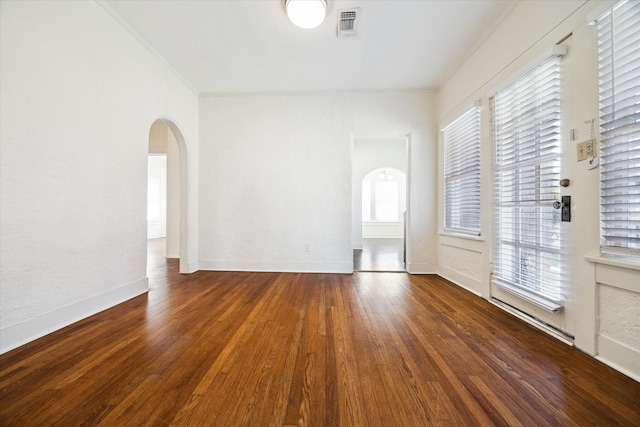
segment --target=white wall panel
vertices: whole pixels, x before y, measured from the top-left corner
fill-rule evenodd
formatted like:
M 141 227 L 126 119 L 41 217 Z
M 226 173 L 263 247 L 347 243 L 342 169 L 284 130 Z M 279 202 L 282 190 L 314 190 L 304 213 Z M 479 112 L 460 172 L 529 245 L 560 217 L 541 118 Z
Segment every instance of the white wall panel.
M 0 341 L 2 352 L 146 291 L 146 212 L 147 162 L 150 126 L 159 117 L 172 119 L 181 129 L 194 164 L 189 171 L 197 173 L 198 99 L 163 63 L 146 49 L 95 2 L 3 2 L 0 25 L 1 171 L 1 234 L 0 245 L 2 296 L 0 304 Z M 191 193 L 197 198 L 197 181 L 192 179 Z M 198 226 L 195 216 L 191 224 L 193 235 Z
M 495 89 L 533 65 L 534 61 L 559 42 L 568 46 L 568 55 L 562 58 L 563 78 L 562 98 L 563 120 L 563 146 L 562 163 L 563 177 L 572 180 L 569 187 L 559 189 L 563 195 L 572 195 L 572 221 L 561 225 L 567 241 L 565 273 L 568 277 L 564 310 L 555 316 L 562 329 L 575 337 L 575 345 L 590 354 L 597 355 L 598 319 L 596 309 L 603 310 L 606 332 L 603 336 L 629 342 L 628 332 L 619 316 L 630 311 L 626 305 L 634 298 L 623 298 L 618 291 L 598 290 L 594 264 L 586 257 L 598 254 L 599 240 L 598 206 L 599 202 L 598 169 L 589 170 L 586 162 L 577 162 L 576 143 L 592 138 L 590 120 L 598 117 L 598 88 L 596 27 L 587 26 L 587 17 L 603 3 L 599 1 L 572 2 L 522 1 L 517 4 L 487 39 L 452 76 L 438 93 L 438 120 L 441 127 L 475 101 L 480 99 L 482 110 L 482 232 L 485 241 L 477 243 L 479 253 L 457 250 L 453 253 L 452 247 L 464 247 L 465 239 L 442 235 L 439 242 L 439 270 L 443 275 L 453 271 L 458 283 L 475 291 L 474 284 L 478 286 L 482 295 L 489 299 L 489 271 L 491 238 L 491 176 L 492 144 L 488 106 L 488 97 Z M 623 289 L 631 283 L 640 283 L 637 269 L 622 268 Z M 442 230 L 443 214 L 438 212 L 439 230 Z M 480 271 L 474 270 L 479 256 L 482 261 Z M 438 199 L 442 203 L 442 189 L 440 185 Z M 538 316 L 544 320 L 546 314 L 540 312 Z M 573 129 L 575 140 L 569 138 Z M 441 157 L 438 170 L 442 171 Z
M 412 152 L 410 201 L 409 213 L 411 224 L 410 257 L 416 269 L 435 271 L 435 230 L 436 148 L 433 121 L 433 95 L 425 91 L 306 94 L 274 96 L 205 96 L 201 97 L 200 132 L 201 137 L 200 170 L 201 203 L 200 264 L 201 268 L 352 272 L 352 136 L 408 136 Z

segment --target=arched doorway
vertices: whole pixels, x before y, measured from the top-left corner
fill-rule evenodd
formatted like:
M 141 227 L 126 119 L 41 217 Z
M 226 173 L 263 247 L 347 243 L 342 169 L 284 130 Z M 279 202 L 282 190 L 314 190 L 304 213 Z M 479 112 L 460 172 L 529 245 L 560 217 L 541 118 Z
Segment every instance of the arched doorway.
M 148 271 L 159 263 L 164 265 L 164 259 L 176 258 L 180 260 L 180 272 L 188 273 L 187 218 L 187 170 L 186 147 L 182 133 L 173 121 L 162 118 L 156 120 L 151 126 L 149 131 L 148 160 L 148 192 L 147 197 L 148 205 L 147 209 L 148 241 Z
M 407 182 L 406 174 L 402 171 L 391 167 L 382 167 L 370 171 L 362 180 L 362 236 L 363 248 L 354 255 L 354 270 L 393 271 L 406 271 L 406 261 L 405 240 L 406 236 Z
M 354 271 L 391 271 L 406 272 L 410 266 L 411 251 L 410 238 L 410 215 L 405 214 L 410 211 L 410 134 L 403 136 L 352 136 L 352 242 Z M 378 243 L 383 244 L 392 243 L 391 239 L 396 238 L 395 249 L 384 248 L 376 254 L 371 254 L 372 247 L 367 248 L 365 243 L 377 243 L 363 239 L 363 231 L 366 233 L 372 229 L 376 229 L 381 239 Z M 374 259 L 366 260 L 368 256 L 384 259 L 391 255 L 395 259 L 390 263 L 371 263 Z M 377 181 L 381 182 L 377 186 L 380 193 L 378 203 L 374 202 Z M 403 237 L 393 237 L 399 235 L 399 230 Z M 393 255 L 383 253 L 393 251 Z M 376 224 L 364 224 L 369 221 Z M 396 206 L 389 211 L 391 205 Z

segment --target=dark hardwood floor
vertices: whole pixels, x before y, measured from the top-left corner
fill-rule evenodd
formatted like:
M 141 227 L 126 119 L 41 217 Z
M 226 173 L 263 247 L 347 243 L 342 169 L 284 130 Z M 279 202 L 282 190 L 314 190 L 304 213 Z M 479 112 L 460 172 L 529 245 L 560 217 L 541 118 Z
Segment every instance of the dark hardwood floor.
M 177 259 L 150 265 L 151 292 L 0 356 L 0 426 L 67 426 L 196 425 L 219 426 L 492 426 L 640 426 L 640 384 L 575 349 L 571 348 L 439 277 L 391 273 L 321 274 L 201 272 L 190 275 L 178 275 Z

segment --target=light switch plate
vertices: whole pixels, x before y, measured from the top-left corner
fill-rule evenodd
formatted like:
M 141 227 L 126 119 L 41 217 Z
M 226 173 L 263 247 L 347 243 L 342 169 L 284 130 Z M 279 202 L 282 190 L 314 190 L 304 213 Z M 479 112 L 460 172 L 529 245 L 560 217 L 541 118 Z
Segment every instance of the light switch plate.
M 597 157 L 597 143 L 596 139 L 591 139 L 577 144 L 577 160 L 580 161 L 587 160 L 590 156 Z

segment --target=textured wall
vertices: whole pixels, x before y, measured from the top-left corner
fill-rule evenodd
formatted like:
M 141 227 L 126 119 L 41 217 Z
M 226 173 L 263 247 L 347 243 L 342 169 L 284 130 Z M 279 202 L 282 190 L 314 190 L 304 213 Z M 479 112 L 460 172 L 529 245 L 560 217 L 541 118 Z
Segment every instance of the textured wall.
M 206 96 L 201 98 L 200 211 L 200 267 L 213 269 L 319 271 L 349 272 L 352 268 L 351 230 L 352 187 L 351 156 L 352 136 L 411 135 L 411 167 L 412 261 L 416 271 L 435 270 L 435 172 L 436 150 L 431 93 L 408 91 L 406 92 L 305 94 L 288 96 Z
M 615 259 L 604 259 L 593 257 L 589 257 L 595 264 L 597 313 L 596 318 L 596 354 L 599 359 L 632 377 L 640 382 L 640 266 L 630 266 Z
M 492 242 L 491 226 L 492 174 L 491 168 L 493 144 L 488 99 L 498 89 L 521 75 L 550 54 L 550 48 L 561 40 L 568 48 L 568 54 L 561 59 L 563 74 L 562 96 L 563 132 L 562 174 L 572 182 L 569 187 L 560 189 L 562 195 L 572 195 L 572 221 L 562 224 L 565 252 L 565 303 L 564 310 L 545 321 L 575 336 L 575 345 L 590 354 L 597 354 L 596 342 L 597 328 L 596 308 L 600 308 L 607 334 L 632 339 L 626 325 L 635 313 L 629 304 L 634 298 L 625 299 L 618 290 L 605 289 L 600 295 L 604 300 L 598 300 L 594 263 L 603 262 L 593 258 L 599 254 L 599 182 L 597 169 L 589 170 L 585 162 L 578 162 L 576 156 L 576 143 L 591 138 L 590 119 L 598 119 L 597 27 L 588 25 L 593 13 L 612 2 L 592 1 L 583 2 L 525 1 L 514 3 L 512 10 L 439 91 L 437 99 L 439 126 L 441 127 L 461 113 L 475 101 L 480 100 L 482 115 L 482 227 L 483 241 L 474 241 L 442 235 L 438 246 L 440 271 L 461 272 L 456 278 L 458 283 L 489 298 L 493 291 L 489 284 L 490 249 Z M 636 268 L 621 268 L 628 271 L 619 278 L 623 287 L 632 283 L 640 283 L 640 277 Z M 526 311 L 531 308 L 514 296 L 509 303 Z M 443 215 L 439 211 L 439 228 L 442 229 Z M 475 248 L 476 252 L 463 250 L 470 245 Z M 440 185 L 439 198 L 441 205 L 443 190 Z M 570 140 L 570 131 L 575 133 L 575 141 Z M 478 271 L 478 256 L 481 260 L 481 271 Z M 438 165 L 442 172 L 442 155 Z
M 182 128 L 187 139 L 197 138 L 197 97 L 97 4 L 93 2 L 2 2 L 0 18 L 1 116 L 1 234 L 0 245 L 2 295 L 0 318 L 2 351 L 49 332 L 146 290 L 146 207 L 147 159 L 150 125 L 160 116 L 173 117 Z
M 463 248 L 453 247 L 454 246 L 440 245 L 438 252 L 438 259 L 439 265 L 444 265 L 462 275 L 472 278 L 482 278 L 482 258 L 480 253 Z
M 599 310 L 600 322 L 599 333 L 605 335 L 622 343 L 640 353 L 640 294 L 629 290 L 602 285 L 600 288 Z

